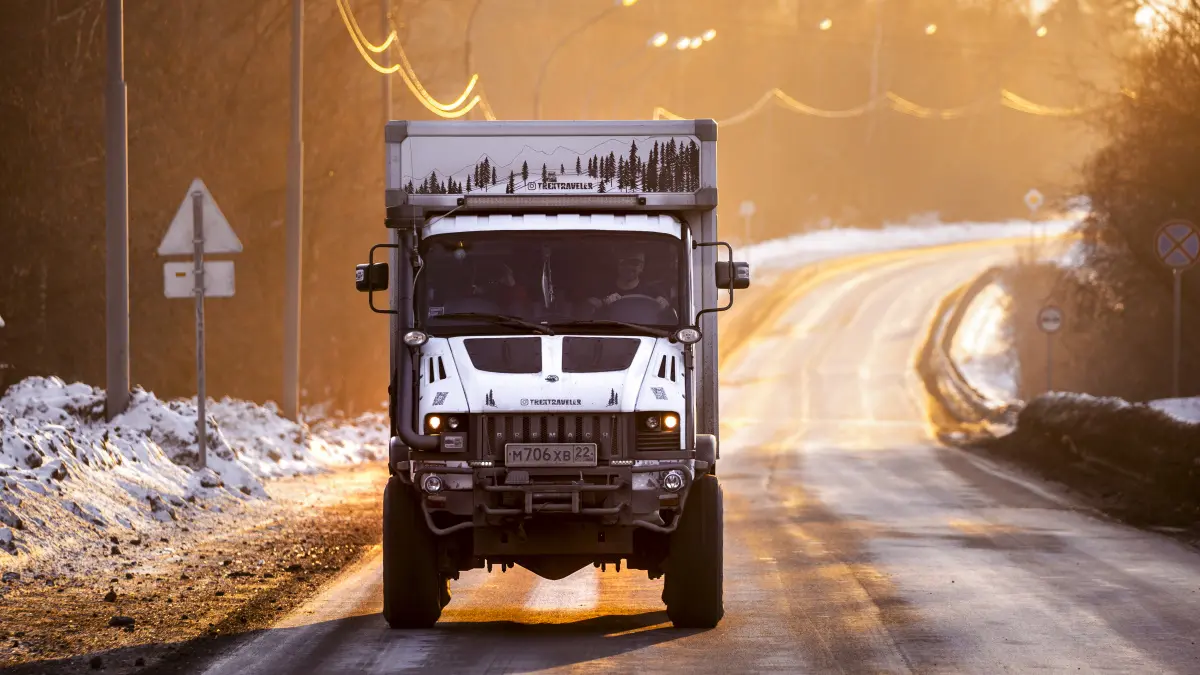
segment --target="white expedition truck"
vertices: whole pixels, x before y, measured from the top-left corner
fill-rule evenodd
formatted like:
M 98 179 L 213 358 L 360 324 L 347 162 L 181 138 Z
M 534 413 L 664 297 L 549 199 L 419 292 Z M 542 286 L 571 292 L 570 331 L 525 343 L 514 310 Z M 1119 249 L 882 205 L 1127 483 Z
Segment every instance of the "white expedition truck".
M 369 262 L 356 268 L 356 286 L 376 312 L 391 314 L 390 412 L 392 436 L 383 510 L 383 615 L 394 628 L 429 627 L 450 599 L 449 582 L 467 569 L 521 566 L 549 580 L 561 579 L 588 565 L 646 570 L 650 578 L 665 577 L 662 598 L 675 626 L 714 627 L 723 616 L 722 497 L 716 474 L 718 439 L 717 313 L 732 306 L 734 290 L 749 287 L 749 265 L 732 261 L 732 247 L 717 240 L 716 123 L 710 120 L 626 122 L 389 122 L 386 127 L 386 204 L 390 243 L 372 246 Z M 390 260 L 376 262 L 376 249 L 389 249 Z M 378 300 L 379 291 L 389 291 L 386 308 Z

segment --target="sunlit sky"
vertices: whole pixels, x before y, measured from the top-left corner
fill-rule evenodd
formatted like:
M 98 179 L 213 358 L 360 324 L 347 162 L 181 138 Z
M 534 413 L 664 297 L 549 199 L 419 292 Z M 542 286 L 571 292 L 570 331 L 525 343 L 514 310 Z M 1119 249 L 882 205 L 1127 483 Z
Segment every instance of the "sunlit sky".
M 1160 29 L 1162 21 L 1159 17 L 1159 12 L 1177 6 L 1183 0 L 1142 0 L 1138 3 L 1142 5 L 1135 15 L 1135 22 L 1147 33 Z M 1034 17 L 1039 16 L 1058 0 L 1030 0 L 1030 7 Z

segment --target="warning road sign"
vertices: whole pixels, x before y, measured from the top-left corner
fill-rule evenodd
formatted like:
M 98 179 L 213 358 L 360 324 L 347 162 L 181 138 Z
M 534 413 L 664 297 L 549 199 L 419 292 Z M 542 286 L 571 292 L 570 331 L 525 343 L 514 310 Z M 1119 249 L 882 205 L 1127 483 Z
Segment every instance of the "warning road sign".
M 201 214 L 202 224 L 203 254 L 222 254 L 241 253 L 242 245 L 202 180 L 196 177 L 189 188 L 158 249 L 158 254 L 162 256 L 183 255 L 193 255 L 195 234 L 193 195 L 199 192 L 202 196 Z
M 1167 267 L 1178 270 L 1182 270 L 1190 267 L 1195 264 L 1200 257 L 1200 233 L 1191 222 L 1183 220 L 1176 220 L 1165 223 L 1159 230 L 1156 237 L 1156 252 L 1161 260 Z

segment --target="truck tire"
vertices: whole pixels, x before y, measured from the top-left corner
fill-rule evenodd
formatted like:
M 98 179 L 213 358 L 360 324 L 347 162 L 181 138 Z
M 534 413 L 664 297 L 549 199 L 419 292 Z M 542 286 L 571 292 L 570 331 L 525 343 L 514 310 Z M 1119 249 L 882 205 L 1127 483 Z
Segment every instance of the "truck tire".
M 714 628 L 723 617 L 723 504 L 721 488 L 715 476 L 705 475 L 697 478 L 690 490 L 677 528 L 670 536 L 668 559 L 665 573 L 663 599 L 667 606 L 667 614 L 676 628 Z
M 392 629 L 428 628 L 434 625 L 440 617 L 444 599 L 448 600 L 445 580 L 441 578 L 437 568 L 437 547 L 436 538 L 426 525 L 414 490 L 392 476 L 385 489 L 383 503 L 382 573 L 383 579 L 383 616 Z

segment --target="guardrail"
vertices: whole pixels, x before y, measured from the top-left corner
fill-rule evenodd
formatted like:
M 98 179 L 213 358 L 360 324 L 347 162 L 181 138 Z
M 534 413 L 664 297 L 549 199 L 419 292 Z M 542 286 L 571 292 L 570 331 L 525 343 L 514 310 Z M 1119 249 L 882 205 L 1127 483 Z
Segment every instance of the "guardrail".
M 998 269 L 992 268 L 946 296 L 939 305 L 925 342 L 917 358 L 917 370 L 929 393 L 953 421 L 964 427 L 977 429 L 992 435 L 1001 429 L 1012 429 L 1021 404 L 993 400 L 978 391 L 962 373 L 950 355 L 954 337 L 972 301 L 985 289 L 997 280 Z

